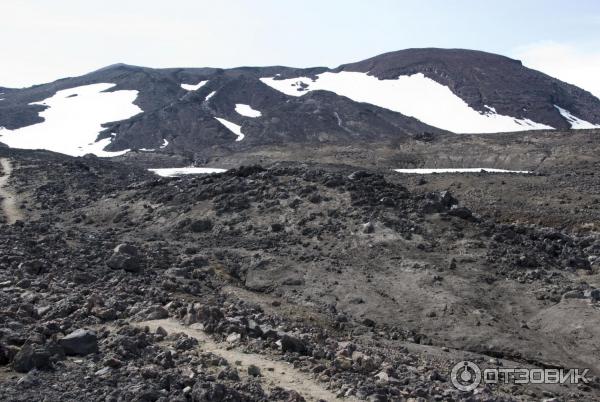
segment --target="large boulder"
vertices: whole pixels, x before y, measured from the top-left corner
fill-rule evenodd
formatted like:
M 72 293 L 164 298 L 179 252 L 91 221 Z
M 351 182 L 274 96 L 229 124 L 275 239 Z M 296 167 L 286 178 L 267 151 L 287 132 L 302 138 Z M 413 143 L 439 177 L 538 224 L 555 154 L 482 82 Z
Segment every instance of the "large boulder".
M 45 265 L 43 261 L 39 260 L 32 260 L 20 263 L 18 267 L 20 271 L 22 271 L 32 275 L 37 275 L 43 272 L 45 267 Z
M 211 220 L 207 219 L 201 219 L 193 221 L 190 225 L 190 230 L 195 233 L 199 233 L 211 231 L 213 227 L 213 223 Z
M 156 320 L 168 318 L 169 314 L 167 310 L 163 307 L 161 306 L 152 306 L 145 311 L 145 320 Z
M 11 354 L 9 348 L 4 345 L 5 344 L 0 343 L 0 366 L 6 365 L 10 363 L 11 359 Z
M 436 213 L 445 212 L 449 210 L 454 206 L 458 204 L 458 200 L 452 196 L 452 194 L 448 191 L 443 191 L 441 192 L 435 192 L 426 194 L 425 199 L 421 203 L 420 208 L 422 212 L 427 213 Z
M 449 215 L 455 216 L 459 218 L 467 220 L 473 218 L 473 215 L 471 210 L 465 207 L 460 207 L 456 205 L 453 205 L 448 212 Z
M 305 341 L 297 337 L 287 334 L 283 334 L 281 338 L 281 346 L 282 352 L 295 352 L 301 354 L 309 354 L 309 348 Z
M 98 352 L 98 345 L 97 336 L 94 331 L 85 329 L 78 329 L 59 340 L 59 343 L 62 347 L 67 355 L 77 355 L 84 356 L 88 354 Z
M 142 267 L 138 249 L 134 246 L 129 244 L 119 244 L 114 250 L 112 255 L 106 262 L 107 266 L 115 270 L 124 270 L 130 272 L 139 272 Z
M 600 289 L 592 289 L 586 292 L 586 296 L 592 299 L 592 301 L 600 301 Z
M 51 354 L 44 348 L 42 346 L 30 344 L 25 344 L 14 357 L 12 364 L 15 371 L 25 373 L 35 368 L 40 369 L 48 368 L 50 365 L 50 360 Z

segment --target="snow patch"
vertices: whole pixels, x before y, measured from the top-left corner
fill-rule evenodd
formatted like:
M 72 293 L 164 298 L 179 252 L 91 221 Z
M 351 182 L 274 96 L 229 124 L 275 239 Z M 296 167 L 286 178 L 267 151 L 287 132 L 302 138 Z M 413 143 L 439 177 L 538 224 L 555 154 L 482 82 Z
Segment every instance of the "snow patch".
M 112 142 L 112 138 L 106 138 L 96 142 L 99 132 L 103 130 L 102 123 L 123 120 L 143 112 L 139 107 L 133 104 L 138 95 L 138 91 L 132 90 L 122 90 L 111 92 L 102 92 L 116 86 L 110 83 L 99 83 L 59 91 L 53 96 L 43 101 L 34 103 L 49 106 L 38 115 L 46 120 L 40 123 L 14 130 L 2 130 L 0 141 L 14 148 L 33 149 L 44 149 L 74 156 L 80 156 L 90 153 L 103 157 L 118 156 L 130 151 L 109 152 L 102 150 Z
M 197 90 L 203 86 L 209 81 L 207 80 L 205 81 L 201 81 L 197 84 L 194 85 L 190 84 L 183 84 L 182 82 L 181 87 L 184 89 L 188 91 L 193 91 Z
M 219 118 L 215 117 L 216 121 L 217 119 L 218 121 L 232 132 L 238 136 L 239 137 L 235 140 L 238 141 L 242 141 L 245 136 L 241 131 L 241 126 L 226 120 L 222 118 Z
M 216 93 L 216 91 L 214 91 L 212 92 L 206 96 L 205 101 L 211 100 L 209 99 L 212 98 Z
M 162 149 L 166 148 L 167 147 L 169 143 L 168 140 L 164 139 L 163 140 L 163 144 L 159 147 Z
M 489 168 L 416 168 L 414 169 L 394 169 L 394 171 L 399 173 L 414 174 L 423 174 L 446 173 L 479 173 L 483 172 L 494 173 L 512 173 L 527 174 L 531 173 L 530 171 L 510 170 L 499 169 Z
M 182 175 L 195 174 L 206 174 L 221 173 L 226 172 L 226 169 L 198 167 L 187 167 L 183 168 L 167 168 L 147 169 L 160 176 L 165 177 L 173 177 Z
M 244 104 L 236 104 L 235 107 L 235 111 L 239 114 L 246 117 L 256 118 L 262 116 L 262 114 L 260 111 L 253 109 L 250 105 Z
M 560 113 L 570 124 L 572 129 L 591 129 L 600 128 L 600 125 L 596 125 L 587 121 L 578 118 L 572 114 L 567 110 L 560 107 L 554 104 L 555 107 Z
M 382 80 L 364 73 L 343 71 L 338 73 L 326 72 L 318 75 L 316 80 L 306 77 L 278 80 L 273 77 L 260 79 L 266 84 L 288 95 L 300 96 L 311 90 L 327 90 L 356 101 L 368 103 L 414 117 L 427 124 L 458 133 L 487 133 L 520 131 L 538 129 L 553 129 L 553 127 L 531 121 L 498 114 L 493 108 L 487 106 L 488 112 L 481 113 L 473 109 L 447 87 L 419 73 L 408 76 L 401 76 L 393 80 Z

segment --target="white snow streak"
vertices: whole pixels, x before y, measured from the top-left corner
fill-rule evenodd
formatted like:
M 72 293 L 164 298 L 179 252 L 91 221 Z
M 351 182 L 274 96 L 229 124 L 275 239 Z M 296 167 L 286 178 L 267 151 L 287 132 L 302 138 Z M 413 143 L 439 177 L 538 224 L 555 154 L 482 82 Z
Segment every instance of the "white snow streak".
M 168 140 L 164 139 L 163 140 L 163 144 L 159 147 L 162 149 L 166 148 L 167 147 L 169 143 Z
M 184 89 L 188 91 L 193 91 L 197 90 L 207 83 L 209 81 L 200 81 L 199 83 L 194 85 L 190 84 L 183 84 L 182 82 L 181 87 Z
M 226 171 L 226 169 L 213 168 L 193 167 L 187 167 L 183 168 L 167 168 L 147 169 L 160 176 L 165 177 L 173 177 L 182 175 L 193 174 L 203 174 L 222 173 Z
M 410 116 L 414 117 L 427 124 L 458 133 L 488 133 L 518 131 L 538 129 L 552 129 L 552 127 L 525 119 L 519 119 L 498 114 L 491 107 L 487 113 L 481 113 L 473 109 L 447 87 L 432 80 L 420 73 L 409 76 L 402 76 L 393 80 L 381 80 L 362 72 L 343 72 L 336 73 L 327 72 L 318 75 L 316 82 L 307 77 L 278 80 L 271 78 L 260 78 L 264 83 L 288 95 L 300 96 L 311 90 L 328 90 L 358 102 L 365 102 Z M 306 90 L 301 90 L 302 84 L 307 84 Z
M 253 109 L 250 105 L 244 104 L 236 104 L 235 107 L 235 111 L 242 116 L 254 118 L 262 116 L 262 114 L 260 111 Z
M 591 129 L 600 128 L 600 125 L 595 125 L 587 121 L 580 119 L 573 115 L 567 110 L 560 107 L 556 105 L 554 105 L 556 109 L 558 109 L 560 113 L 570 124 L 572 129 Z
M 394 169 L 394 171 L 399 173 L 414 174 L 423 174 L 446 173 L 479 173 L 483 172 L 494 173 L 514 173 L 525 174 L 532 173 L 529 171 L 509 170 L 489 168 L 417 168 L 413 169 Z
M 34 104 L 50 106 L 39 114 L 46 120 L 40 123 L 14 130 L 2 130 L 0 141 L 14 148 L 35 149 L 43 149 L 75 156 L 81 156 L 85 154 L 92 153 L 98 156 L 115 156 L 123 154 L 129 151 L 110 152 L 102 150 L 111 143 L 112 138 L 106 138 L 96 142 L 97 135 L 103 130 L 101 125 L 106 122 L 123 120 L 142 112 L 140 108 L 133 104 L 139 91 L 131 90 L 123 90 L 112 92 L 102 92 L 116 85 L 109 83 L 98 83 L 59 91 L 52 97 Z
M 212 92 L 206 96 L 205 101 L 211 100 L 209 99 L 212 98 L 216 93 L 216 91 L 214 91 Z
M 217 119 L 218 121 L 232 132 L 238 136 L 239 137 L 235 140 L 238 141 L 242 141 L 245 136 L 241 131 L 241 126 L 226 120 L 222 118 L 219 118 L 215 117 L 216 121 Z

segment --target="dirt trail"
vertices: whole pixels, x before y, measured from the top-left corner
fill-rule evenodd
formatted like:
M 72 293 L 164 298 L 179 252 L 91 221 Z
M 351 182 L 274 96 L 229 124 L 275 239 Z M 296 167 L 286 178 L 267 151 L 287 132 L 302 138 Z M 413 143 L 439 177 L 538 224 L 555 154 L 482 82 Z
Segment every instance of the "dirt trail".
M 23 220 L 23 214 L 17 206 L 17 198 L 8 188 L 8 183 L 12 170 L 12 165 L 9 159 L 5 158 L 0 158 L 0 164 L 3 175 L 0 178 L 0 186 L 1 208 L 8 224 L 13 224 L 18 220 Z
M 236 362 L 242 362 L 239 366 L 241 374 L 245 373 L 249 365 L 254 365 L 260 368 L 263 382 L 267 388 L 278 386 L 290 390 L 296 391 L 308 401 L 324 400 L 329 401 L 357 401 L 357 398 L 339 398 L 307 374 L 295 369 L 288 363 L 273 360 L 266 356 L 254 353 L 248 353 L 232 348 L 230 344 L 219 344 L 202 331 L 185 326 L 174 320 L 166 319 L 134 323 L 140 327 L 147 326 L 152 330 L 161 327 L 170 333 L 183 333 L 200 341 L 202 350 L 210 352 L 220 356 L 232 364 Z

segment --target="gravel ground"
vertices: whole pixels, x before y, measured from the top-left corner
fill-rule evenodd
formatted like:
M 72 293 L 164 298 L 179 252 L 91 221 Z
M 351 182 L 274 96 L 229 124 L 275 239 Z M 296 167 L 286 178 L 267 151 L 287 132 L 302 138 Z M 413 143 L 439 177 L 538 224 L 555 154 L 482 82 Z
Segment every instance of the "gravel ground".
M 13 224 L 3 223 L 0 238 L 0 390 L 4 400 L 205 401 L 290 401 L 331 399 L 387 401 L 457 400 L 595 400 L 599 399 L 600 347 L 599 289 L 600 237 L 595 230 L 597 207 L 594 162 L 575 166 L 570 173 L 542 173 L 531 176 L 475 174 L 456 176 L 399 176 L 379 167 L 365 169 L 336 164 L 287 162 L 240 167 L 218 175 L 160 179 L 140 167 L 90 157 L 72 158 L 40 151 L 19 151 L 0 148 L 0 157 L 9 160 L 13 170 L 3 188 L 15 195 L 22 218 Z M 580 386 L 528 385 L 484 385 L 469 393 L 456 390 L 450 382 L 450 369 L 461 360 L 471 360 L 485 367 L 590 367 L 592 382 Z

